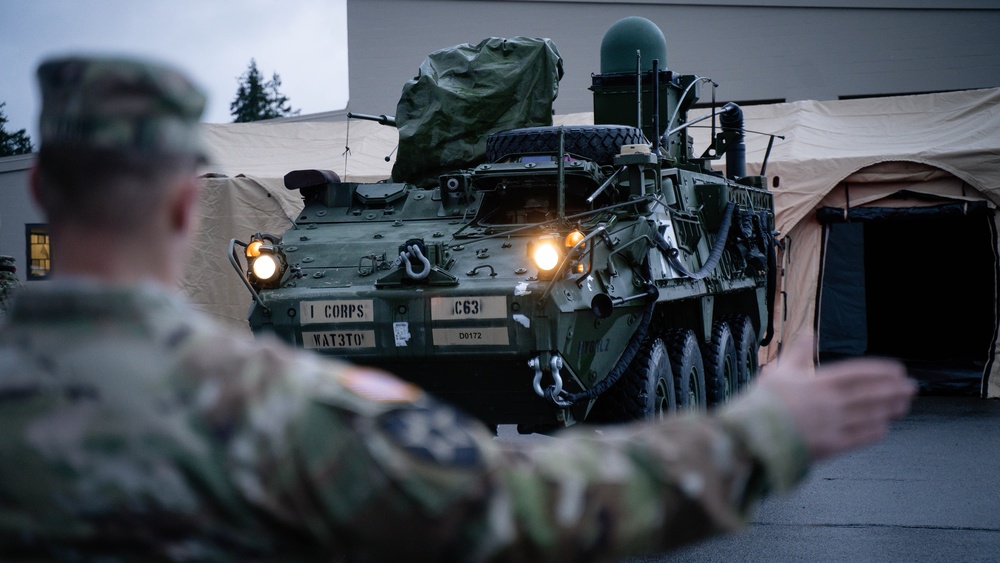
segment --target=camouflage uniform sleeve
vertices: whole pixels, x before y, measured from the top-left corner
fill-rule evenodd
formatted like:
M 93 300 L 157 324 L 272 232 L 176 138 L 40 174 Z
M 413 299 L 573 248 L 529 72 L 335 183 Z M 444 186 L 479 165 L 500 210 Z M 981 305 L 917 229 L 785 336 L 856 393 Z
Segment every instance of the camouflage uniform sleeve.
M 494 492 L 489 529 L 493 536 L 483 545 L 497 545 L 496 551 L 483 558 L 509 561 L 602 559 L 674 548 L 718 532 L 735 530 L 744 525 L 748 510 L 769 490 L 785 490 L 803 477 L 809 465 L 806 450 L 785 406 L 766 389 L 758 388 L 714 417 L 692 415 L 677 417 L 658 424 L 636 424 L 623 427 L 605 427 L 599 437 L 588 428 L 573 429 L 530 450 L 507 452 L 500 472 L 503 488 Z
M 250 504 L 291 529 L 298 530 L 329 552 L 363 560 L 528 561 L 592 560 L 662 550 L 743 525 L 747 508 L 768 489 L 785 489 L 803 475 L 807 464 L 804 449 L 783 406 L 760 388 L 715 417 L 690 415 L 655 424 L 574 428 L 555 436 L 503 446 L 484 426 L 392 376 L 300 355 L 291 361 L 275 348 L 248 361 L 237 378 L 247 398 L 237 402 L 231 389 L 211 393 L 218 405 L 249 403 L 242 414 L 244 429 L 228 435 L 231 476 Z
M 718 417 L 724 427 L 741 442 L 747 452 L 764 470 L 764 478 L 759 480 L 760 493 L 788 491 L 806 476 L 809 465 L 809 455 L 804 442 L 787 407 L 772 391 L 757 385 L 753 391 L 720 412 Z

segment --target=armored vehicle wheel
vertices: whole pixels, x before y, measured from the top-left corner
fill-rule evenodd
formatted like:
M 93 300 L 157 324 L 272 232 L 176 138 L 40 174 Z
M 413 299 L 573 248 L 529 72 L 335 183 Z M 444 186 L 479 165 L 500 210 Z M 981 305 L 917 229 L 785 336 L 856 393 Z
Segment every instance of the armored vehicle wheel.
M 736 346 L 728 323 L 723 321 L 716 321 L 713 325 L 712 337 L 706 348 L 704 356 L 704 363 L 708 403 L 713 406 L 727 402 L 736 393 L 738 386 L 738 367 Z
M 735 341 L 737 364 L 737 385 L 736 390 L 738 391 L 748 386 L 759 370 L 758 355 L 758 344 L 754 328 L 751 319 L 744 315 L 737 315 L 727 318 Z
M 679 329 L 668 332 L 667 338 L 670 359 L 675 379 L 675 391 L 678 410 L 698 411 L 707 409 L 706 391 L 704 367 L 697 337 L 694 332 L 688 329 Z
M 599 398 L 593 409 L 591 419 L 597 422 L 624 422 L 634 420 L 661 420 L 666 413 L 675 411 L 677 407 L 671 367 L 666 346 L 660 338 L 647 338 L 631 363 L 618 381 Z
M 641 130 L 634 127 L 615 125 L 590 125 L 586 126 L 563 126 L 565 152 L 593 161 L 600 165 L 610 165 L 622 146 L 630 144 L 648 144 Z M 512 129 L 492 134 L 487 138 L 486 149 L 487 162 L 496 162 L 507 156 L 523 154 L 557 153 L 559 149 L 559 126 Z

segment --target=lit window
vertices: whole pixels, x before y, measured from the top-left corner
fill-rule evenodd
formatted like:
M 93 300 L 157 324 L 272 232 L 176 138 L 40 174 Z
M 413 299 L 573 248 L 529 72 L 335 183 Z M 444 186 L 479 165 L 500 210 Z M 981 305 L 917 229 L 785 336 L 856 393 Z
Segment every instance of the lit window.
M 26 226 L 27 258 L 28 270 L 25 277 L 29 280 L 39 280 L 47 278 L 51 269 L 49 237 L 47 225 L 41 224 L 28 224 Z

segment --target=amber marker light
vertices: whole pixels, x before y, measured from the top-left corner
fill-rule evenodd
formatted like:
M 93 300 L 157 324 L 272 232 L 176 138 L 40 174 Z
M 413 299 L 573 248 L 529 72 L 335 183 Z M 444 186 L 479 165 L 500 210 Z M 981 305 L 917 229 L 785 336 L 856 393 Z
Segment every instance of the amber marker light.
M 565 241 L 565 245 L 567 248 L 571 248 L 575 246 L 583 240 L 585 236 L 582 232 L 578 230 L 574 230 L 566 237 Z
M 260 249 L 264 242 L 260 240 L 253 240 L 247 245 L 245 253 L 247 258 L 257 258 L 260 254 Z

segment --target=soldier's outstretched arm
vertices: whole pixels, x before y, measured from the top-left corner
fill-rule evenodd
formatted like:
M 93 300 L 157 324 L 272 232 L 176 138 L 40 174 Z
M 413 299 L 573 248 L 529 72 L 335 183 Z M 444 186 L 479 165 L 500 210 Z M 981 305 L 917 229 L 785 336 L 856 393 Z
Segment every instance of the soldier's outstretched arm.
M 392 376 L 310 359 L 296 363 L 297 379 L 309 382 L 308 399 L 300 410 L 282 407 L 257 385 L 253 391 L 261 409 L 272 408 L 265 419 L 274 436 L 258 436 L 251 454 L 243 444 L 242 455 L 254 460 L 237 479 L 257 506 L 290 526 L 306 531 L 333 552 L 364 554 L 380 559 L 552 561 L 602 559 L 669 548 L 742 525 L 752 504 L 767 492 L 787 490 L 803 477 L 811 461 L 870 442 L 885 433 L 891 420 L 904 413 L 914 390 L 898 363 L 861 360 L 818 371 L 816 377 L 804 377 L 795 357 L 779 365 L 747 394 L 715 414 L 679 416 L 659 423 L 569 429 L 554 438 L 501 446 L 483 426 Z M 272 384 L 287 390 L 288 378 L 268 378 Z
M 810 463 L 874 442 L 887 434 L 891 422 L 907 412 L 917 389 L 899 362 L 871 357 L 847 360 L 819 368 L 811 378 L 811 346 L 798 342 L 772 366 L 751 391 L 713 416 L 684 416 L 660 423 L 605 428 L 599 438 L 589 429 L 570 429 L 558 439 L 532 447 L 531 451 L 509 451 L 503 467 L 514 514 L 529 517 L 513 519 L 523 527 L 501 558 L 509 560 L 546 560 L 617 556 L 642 551 L 668 549 L 717 532 L 740 528 L 754 502 L 768 492 L 788 490 L 804 476 Z M 544 542 L 547 552 L 536 551 Z

